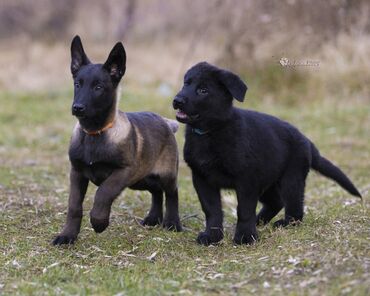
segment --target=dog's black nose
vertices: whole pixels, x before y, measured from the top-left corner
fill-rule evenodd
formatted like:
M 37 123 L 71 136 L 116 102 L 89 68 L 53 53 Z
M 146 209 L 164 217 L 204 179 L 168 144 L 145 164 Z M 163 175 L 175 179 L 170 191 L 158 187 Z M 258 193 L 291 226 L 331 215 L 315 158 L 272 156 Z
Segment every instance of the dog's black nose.
M 72 114 L 75 115 L 83 115 L 85 111 L 85 106 L 81 104 L 76 104 L 78 103 L 74 104 L 73 103 L 72 110 Z
M 180 96 L 176 96 L 173 101 L 173 108 L 176 109 L 180 109 L 184 106 L 186 101 L 184 97 Z

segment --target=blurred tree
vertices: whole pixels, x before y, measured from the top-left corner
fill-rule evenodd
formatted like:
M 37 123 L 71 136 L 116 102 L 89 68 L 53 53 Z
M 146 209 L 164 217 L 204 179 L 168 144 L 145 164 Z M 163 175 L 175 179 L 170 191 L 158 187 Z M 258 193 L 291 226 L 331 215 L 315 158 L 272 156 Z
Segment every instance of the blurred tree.
M 48 39 L 51 41 L 56 41 L 59 39 L 64 39 L 67 35 L 72 24 L 75 18 L 76 5 L 77 1 L 75 0 L 64 0 L 62 1 L 53 1 L 49 3 L 49 13 L 47 17 L 44 21 L 39 28 L 37 33 L 39 37 L 43 37 Z
M 37 0 L 33 1 L 19 0 L 12 1 L 8 0 L 2 0 L 0 6 L 0 38 L 13 38 L 18 36 L 25 35 L 42 40 L 53 41 L 53 42 L 64 38 L 68 32 L 70 27 L 73 23 L 75 16 L 75 9 L 77 1 L 73 0 L 56 1 L 48 0 Z
M 122 40 L 126 38 L 126 36 L 129 32 L 133 25 L 134 21 L 135 12 L 137 7 L 137 1 L 135 0 L 128 0 L 127 3 L 125 10 L 123 14 L 122 18 L 120 18 L 120 22 L 118 23 L 115 36 L 118 40 Z

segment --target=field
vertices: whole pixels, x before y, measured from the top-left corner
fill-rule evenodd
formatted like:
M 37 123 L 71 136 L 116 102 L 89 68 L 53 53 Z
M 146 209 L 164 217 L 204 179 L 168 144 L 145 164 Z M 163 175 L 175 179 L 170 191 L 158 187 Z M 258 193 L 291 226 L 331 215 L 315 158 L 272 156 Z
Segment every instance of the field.
M 0 295 L 171 295 L 175 294 L 188 295 L 370 295 L 370 144 L 370 105 L 362 100 L 344 98 L 290 102 L 264 99 L 264 93 L 252 91 L 260 85 L 255 81 L 243 107 L 270 113 L 285 119 L 296 125 L 317 144 L 322 154 L 340 166 L 351 178 L 363 194 L 363 202 L 349 195 L 336 184 L 313 172 L 307 181 L 305 219 L 301 226 L 275 230 L 270 225 L 258 228 L 261 238 L 254 246 L 234 246 L 231 241 L 236 221 L 236 199 L 233 192 L 223 191 L 226 237 L 220 245 L 207 247 L 197 245 L 195 239 L 198 232 L 203 229 L 204 217 L 192 185 L 186 165 L 181 160 L 179 181 L 180 213 L 185 230 L 181 233 L 168 232 L 158 227 L 150 229 L 142 227 L 138 222 L 149 208 L 150 198 L 148 193 L 126 190 L 115 202 L 111 217 L 111 226 L 100 235 L 94 233 L 87 218 L 96 188 L 91 184 L 84 207 L 84 218 L 81 233 L 75 245 L 64 247 L 52 247 L 51 241 L 65 223 L 68 192 L 68 178 L 69 164 L 67 155 L 68 143 L 75 120 L 70 114 L 72 91 L 44 93 L 0 93 L 0 267 Z M 151 110 L 173 119 L 171 98 L 158 95 L 154 89 L 124 88 L 120 106 L 124 111 Z M 176 133 L 180 149 L 183 145 L 183 129 Z

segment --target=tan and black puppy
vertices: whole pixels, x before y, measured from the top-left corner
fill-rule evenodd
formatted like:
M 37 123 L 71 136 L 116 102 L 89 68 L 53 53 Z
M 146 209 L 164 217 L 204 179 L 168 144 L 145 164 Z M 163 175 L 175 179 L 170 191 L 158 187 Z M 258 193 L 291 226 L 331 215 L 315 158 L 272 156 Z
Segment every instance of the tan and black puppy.
M 152 195 L 152 207 L 141 224 L 151 226 L 162 223 L 165 228 L 181 231 L 178 209 L 177 175 L 178 171 L 178 153 L 176 141 L 174 135 L 178 127 L 177 123 L 150 112 L 126 113 L 117 110 L 117 87 L 125 72 L 126 56 L 122 43 L 117 43 L 112 50 L 105 64 L 94 64 L 90 62 L 84 51 L 80 38 L 76 36 L 72 41 L 71 50 L 72 59 L 71 66 L 74 82 L 74 99 L 72 107 L 72 114 L 78 118 L 70 143 L 69 156 L 71 162 L 69 203 L 66 223 L 62 231 L 53 241 L 53 245 L 69 244 L 75 241 L 80 230 L 82 215 L 82 205 L 87 189 L 89 181 L 98 186 L 95 196 L 93 207 L 90 213 L 90 221 L 95 231 L 99 233 L 105 230 L 109 224 L 109 220 L 112 203 L 119 194 L 127 187 L 139 190 L 148 190 Z M 166 213 L 163 221 L 163 191 L 166 196 Z

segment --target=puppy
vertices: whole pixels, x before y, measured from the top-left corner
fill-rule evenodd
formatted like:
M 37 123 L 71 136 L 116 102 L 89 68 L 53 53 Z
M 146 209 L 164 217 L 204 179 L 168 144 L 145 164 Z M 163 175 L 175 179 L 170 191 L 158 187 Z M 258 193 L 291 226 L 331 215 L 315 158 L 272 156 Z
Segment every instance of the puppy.
M 117 43 L 111 51 L 107 60 L 104 64 L 94 64 L 90 62 L 84 51 L 80 38 L 77 36 L 72 40 L 71 51 L 72 58 L 71 69 L 74 81 L 74 99 L 72 107 L 72 114 L 79 120 L 74 129 L 69 150 L 69 157 L 71 162 L 69 203 L 66 223 L 62 231 L 53 241 L 53 245 L 69 244 L 75 241 L 80 230 L 82 215 L 82 204 L 85 196 L 89 181 L 98 186 L 95 196 L 93 207 L 90 213 L 90 221 L 95 231 L 99 233 L 105 230 L 109 224 L 109 219 L 112 203 L 121 192 L 127 187 L 140 190 L 148 190 L 152 195 L 152 207 L 141 224 L 151 226 L 162 223 L 165 228 L 181 231 L 181 227 L 178 211 L 178 194 L 177 185 L 178 163 L 178 151 L 174 134 L 179 126 L 177 122 L 164 119 L 158 115 L 149 112 L 127 113 L 122 112 L 117 109 L 117 88 L 126 68 L 126 54 L 122 43 Z M 166 196 L 166 214 L 164 220 L 162 211 L 163 191 Z
M 253 243 L 258 237 L 256 229 L 257 222 L 267 223 L 285 207 L 285 218 L 275 222 L 274 226 L 285 226 L 302 221 L 304 210 L 304 191 L 307 174 L 311 168 L 334 180 L 351 194 L 360 197 L 361 195 L 345 174 L 328 160 L 321 156 L 314 144 L 297 129 L 288 123 L 272 116 L 254 111 L 244 110 L 233 107 L 233 99 L 243 102 L 247 87 L 238 76 L 230 72 L 203 62 L 194 66 L 185 74 L 183 87 L 173 100 L 173 107 L 178 110 L 176 116 L 178 121 L 186 124 L 184 156 L 186 162 L 192 170 L 192 180 L 206 218 L 206 229 L 198 235 L 197 242 L 204 245 L 219 242 L 223 237 L 223 217 L 220 190 L 226 188 L 235 189 L 237 197 L 237 222 L 234 240 L 236 244 Z M 256 217 L 256 207 L 259 200 L 263 206 Z

